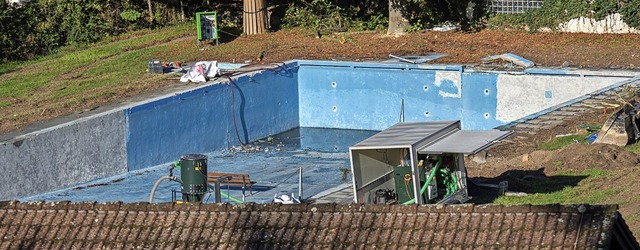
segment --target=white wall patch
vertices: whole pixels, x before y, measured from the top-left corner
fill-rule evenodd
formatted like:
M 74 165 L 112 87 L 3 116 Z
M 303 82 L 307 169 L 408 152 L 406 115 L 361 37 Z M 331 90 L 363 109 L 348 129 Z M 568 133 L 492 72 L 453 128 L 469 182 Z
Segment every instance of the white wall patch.
M 452 86 L 456 90 L 452 89 L 440 90 L 439 95 L 443 97 L 457 98 L 461 98 L 461 73 L 457 71 L 436 71 L 434 84 L 439 87 L 444 88 Z

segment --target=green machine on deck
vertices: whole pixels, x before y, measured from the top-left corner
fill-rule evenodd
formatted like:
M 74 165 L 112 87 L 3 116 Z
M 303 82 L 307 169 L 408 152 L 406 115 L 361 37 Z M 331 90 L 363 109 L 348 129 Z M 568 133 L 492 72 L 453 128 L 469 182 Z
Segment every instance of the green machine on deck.
M 181 191 L 183 197 L 183 201 L 188 202 L 200 202 L 208 191 L 207 174 L 207 156 L 199 154 L 188 154 L 182 156 L 179 162 L 182 182 Z

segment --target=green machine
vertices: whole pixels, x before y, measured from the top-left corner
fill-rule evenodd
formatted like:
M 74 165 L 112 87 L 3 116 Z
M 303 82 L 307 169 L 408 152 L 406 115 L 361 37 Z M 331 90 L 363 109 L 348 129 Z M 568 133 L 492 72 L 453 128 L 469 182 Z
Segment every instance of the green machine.
M 415 198 L 415 196 L 412 186 L 413 188 L 412 170 L 411 166 L 394 166 L 393 169 L 393 177 L 395 184 L 395 188 L 397 196 L 397 203 L 404 203 Z M 420 180 L 420 187 L 425 181 L 425 168 L 421 166 L 418 168 Z
M 217 46 L 219 37 L 218 34 L 217 17 L 217 13 L 214 11 L 207 12 L 196 12 L 196 20 L 197 40 L 198 48 L 202 41 L 211 40 L 215 40 L 215 43 Z
M 207 156 L 199 154 L 189 154 L 181 156 L 179 163 L 181 174 L 181 179 L 182 183 L 181 190 L 183 201 L 188 202 L 200 202 L 208 191 L 207 174 Z

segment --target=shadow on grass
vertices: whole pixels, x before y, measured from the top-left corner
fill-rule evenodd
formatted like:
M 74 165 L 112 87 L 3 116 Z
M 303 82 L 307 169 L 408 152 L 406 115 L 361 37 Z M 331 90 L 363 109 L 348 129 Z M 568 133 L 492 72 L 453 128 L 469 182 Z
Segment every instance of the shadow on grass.
M 503 181 L 508 181 L 508 191 L 513 192 L 520 192 L 529 194 L 544 193 L 550 193 L 560 191 L 567 187 L 575 187 L 581 181 L 590 176 L 587 175 L 563 175 L 547 176 L 544 172 L 544 167 L 537 170 L 509 170 L 494 178 L 469 178 L 468 187 L 469 195 L 473 198 L 468 202 L 476 204 L 480 204 L 491 203 L 500 196 L 497 188 L 493 188 L 475 185 L 476 183 L 491 184 L 496 185 Z

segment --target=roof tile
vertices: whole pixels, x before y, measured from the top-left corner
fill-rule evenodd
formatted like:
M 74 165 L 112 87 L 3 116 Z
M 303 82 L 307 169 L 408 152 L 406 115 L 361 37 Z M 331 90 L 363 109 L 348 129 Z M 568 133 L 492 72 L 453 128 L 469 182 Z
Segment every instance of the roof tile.
M 556 213 L 561 212 L 560 209 L 560 205 L 558 204 L 548 204 L 546 205 L 542 205 L 530 206 L 530 212 L 534 213 L 538 213 L 542 212 L 547 213 Z
M 501 213 L 503 208 L 503 206 L 499 205 L 490 204 L 487 204 L 483 205 L 476 205 L 474 208 L 474 212 L 481 213 Z
M 526 213 L 530 212 L 531 208 L 531 205 L 526 204 L 524 205 L 507 205 L 502 207 L 502 213 Z
M 247 204 L 241 206 L 198 204 L 175 205 L 171 204 L 73 203 L 64 202 L 33 204 L 5 203 L 4 208 L 0 208 L 0 237 L 14 245 L 77 248 L 116 247 L 133 248 L 225 248 L 229 247 L 248 248 L 368 248 L 445 248 L 449 249 L 518 248 L 572 248 L 580 225 L 579 247 L 588 248 L 606 240 L 603 235 L 611 230 L 610 223 L 605 224 L 603 215 L 611 212 L 609 207 L 587 206 L 581 223 L 579 206 L 564 207 L 559 205 L 553 205 L 542 208 L 537 206 L 459 205 L 397 206 L 375 205 L 281 205 Z
M 342 218 L 338 219 L 334 217 L 334 219 L 338 220 L 339 226 L 335 228 L 337 228 L 339 230 L 345 230 L 351 227 L 353 218 L 353 212 L 343 212 L 342 214 L 341 212 L 341 217 Z
M 449 213 L 448 215 L 444 215 L 449 217 L 448 220 L 448 226 L 445 230 L 445 232 L 449 232 L 444 234 L 443 243 L 443 245 L 448 246 L 452 246 L 454 243 L 456 232 L 458 232 L 457 228 L 459 224 L 460 220 L 460 218 L 459 214 L 453 213 Z

